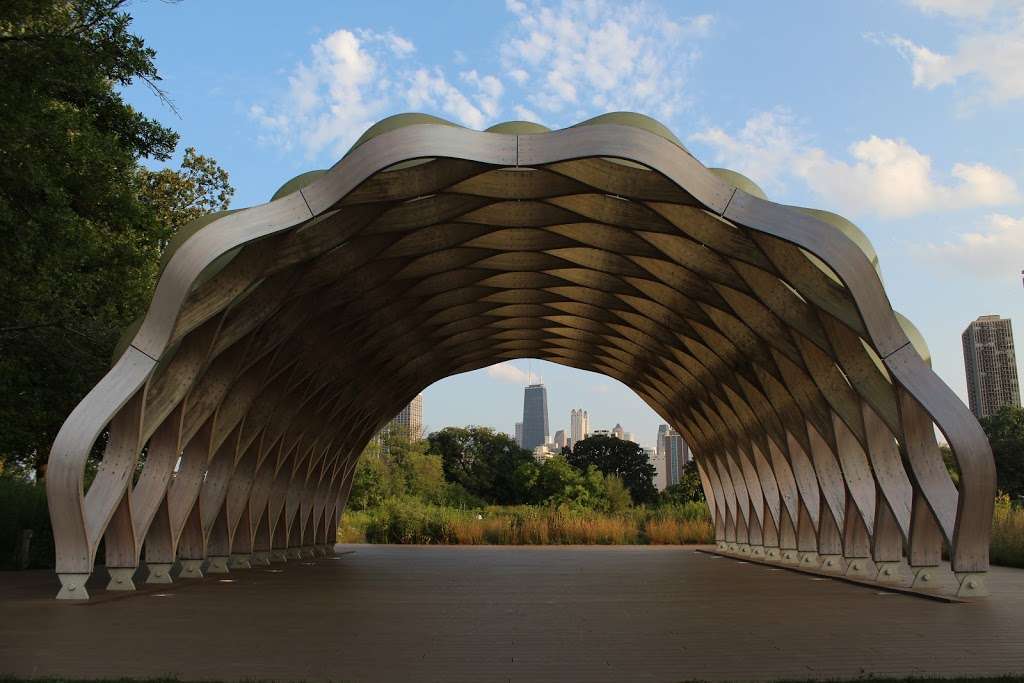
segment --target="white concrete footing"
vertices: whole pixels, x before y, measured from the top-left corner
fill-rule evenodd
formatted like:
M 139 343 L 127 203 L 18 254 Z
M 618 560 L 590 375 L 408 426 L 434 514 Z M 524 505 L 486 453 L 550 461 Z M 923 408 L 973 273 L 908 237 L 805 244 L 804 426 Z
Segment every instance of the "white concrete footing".
M 290 547 L 285 550 L 285 555 L 288 560 L 295 559 L 301 559 L 301 555 L 299 547 Z
M 324 551 L 324 557 L 331 557 L 335 556 L 335 545 L 330 543 L 323 545 Z
M 110 576 L 110 580 L 105 589 L 109 591 L 135 591 L 135 586 L 133 582 L 133 577 L 136 571 L 136 567 L 121 568 L 113 567 L 108 567 L 107 570 Z
M 288 559 L 287 551 L 283 549 L 275 549 L 270 551 L 270 558 L 271 562 L 287 562 L 289 558 Z
M 270 551 L 253 551 L 250 562 L 252 566 L 269 566 L 271 562 Z
M 872 581 L 877 577 L 878 569 L 871 558 L 859 557 L 857 558 L 848 558 L 848 562 L 845 574 L 847 577 Z
M 718 540 L 720 541 L 716 541 L 716 548 L 720 551 L 726 551 L 727 549 L 727 543 L 723 540 Z
M 249 569 L 252 567 L 251 560 L 251 556 L 248 554 L 233 554 L 229 556 L 228 565 L 229 569 Z
M 819 556 L 819 570 L 827 573 L 839 575 L 844 575 L 846 571 L 846 560 L 841 554 L 823 554 Z
M 957 597 L 984 597 L 989 595 L 986 579 L 986 572 L 956 572 L 955 575 L 959 583 L 959 588 L 956 594 Z
M 85 573 L 63 573 L 57 575 L 61 583 L 61 588 L 56 597 L 60 600 L 88 600 L 89 596 L 85 586 L 85 584 L 90 575 Z
M 752 558 L 762 560 L 765 556 L 765 547 L 758 545 L 750 545 L 750 555 Z
M 781 559 L 781 553 L 780 548 L 776 547 L 767 547 L 767 545 L 764 549 L 765 557 L 764 555 L 766 561 L 775 562 L 779 562 Z
M 783 564 L 794 565 L 798 565 L 800 562 L 798 553 L 796 549 L 787 549 L 781 549 L 781 561 Z
M 820 564 L 820 559 L 816 551 L 802 551 L 798 553 L 799 565 L 804 568 L 817 569 Z
M 208 558 L 209 564 L 206 571 L 207 574 L 225 574 L 229 573 L 229 568 L 228 564 L 229 560 L 229 556 L 211 556 Z
M 203 578 L 202 565 L 203 561 L 195 559 L 183 559 L 181 562 L 181 571 L 178 578 Z
M 920 590 L 935 593 L 953 595 L 957 594 L 960 588 L 960 584 L 953 572 L 944 567 L 936 566 L 927 566 L 925 567 L 913 567 L 914 577 L 911 587 Z
M 302 546 L 299 548 L 300 558 L 311 559 L 316 557 L 313 546 Z
M 148 574 L 146 580 L 146 584 L 167 584 L 172 583 L 171 573 L 172 564 L 168 563 L 147 563 Z
M 904 561 L 881 561 L 876 563 L 878 570 L 875 580 L 880 584 L 901 587 L 910 587 L 914 580 L 914 576 L 908 564 Z

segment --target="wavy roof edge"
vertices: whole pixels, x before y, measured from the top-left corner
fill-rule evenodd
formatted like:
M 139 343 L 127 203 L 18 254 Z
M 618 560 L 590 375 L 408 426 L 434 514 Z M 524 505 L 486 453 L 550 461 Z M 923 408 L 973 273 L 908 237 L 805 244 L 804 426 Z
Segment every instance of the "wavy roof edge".
M 656 135 L 672 143 L 688 154 L 689 150 L 669 128 L 656 119 L 636 112 L 618 111 L 604 113 L 560 130 L 596 125 L 618 125 L 634 127 Z M 438 125 L 473 130 L 440 117 L 420 112 L 407 112 L 389 116 L 376 122 L 363 132 L 338 163 L 339 164 L 356 149 L 370 140 L 390 132 L 412 125 Z M 878 255 L 867 235 L 855 224 L 841 215 L 822 209 L 792 206 L 833 227 L 859 247 L 881 278 L 881 272 Z M 708 167 L 708 170 L 728 185 L 760 199 L 769 199 L 763 189 L 750 178 L 733 169 Z M 536 135 L 554 132 L 545 126 L 531 121 L 514 120 L 494 124 L 482 132 L 512 135 Z M 318 169 L 302 173 L 288 180 L 275 191 L 270 200 L 275 201 L 302 189 L 330 171 L 330 169 Z M 223 214 L 219 213 L 203 217 L 178 230 L 185 238 L 175 235 L 162 257 L 162 264 L 166 264 L 177 248 L 189 237 Z M 923 336 L 913 327 L 915 334 L 910 337 L 920 341 L 914 347 L 925 346 Z M 829 272 L 818 259 L 812 258 L 816 266 Z M 395 165 L 392 170 L 408 167 L 411 162 Z

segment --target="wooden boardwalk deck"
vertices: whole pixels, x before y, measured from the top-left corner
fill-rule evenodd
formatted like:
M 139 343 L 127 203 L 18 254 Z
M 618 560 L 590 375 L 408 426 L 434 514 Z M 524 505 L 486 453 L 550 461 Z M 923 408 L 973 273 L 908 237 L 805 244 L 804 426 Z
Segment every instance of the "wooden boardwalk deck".
M 46 572 L 0 574 L 0 673 L 28 676 L 127 677 L 176 676 L 184 680 L 213 679 L 464 681 L 667 681 L 1024 673 L 1024 571 L 995 568 L 990 577 L 991 599 L 963 604 L 939 603 L 671 547 L 471 547 L 339 546 L 339 557 L 249 570 L 116 595 L 90 586 L 96 599 L 83 605 L 54 602 L 55 578 Z

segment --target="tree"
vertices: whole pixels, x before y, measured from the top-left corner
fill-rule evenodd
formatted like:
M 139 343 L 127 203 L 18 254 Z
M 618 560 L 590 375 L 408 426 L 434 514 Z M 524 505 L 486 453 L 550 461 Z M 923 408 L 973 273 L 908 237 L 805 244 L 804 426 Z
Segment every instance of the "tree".
M 140 200 L 148 210 L 154 226 L 166 233 L 161 242 L 161 250 L 165 247 L 168 239 L 178 228 L 206 215 L 227 209 L 235 190 L 229 183 L 229 174 L 212 158 L 198 154 L 194 147 L 190 147 L 185 150 L 180 170 L 167 169 L 153 170 L 140 166 L 137 171 Z
M 182 172 L 140 172 L 140 159 L 167 160 L 176 148 L 178 134 L 125 104 L 118 89 L 136 81 L 146 83 L 162 98 L 153 50 L 129 30 L 131 19 L 122 9 L 125 0 L 10 0 L 0 5 L 0 186 L 0 242 L 5 246 L 0 276 L 0 466 L 33 469 L 41 480 L 54 435 L 71 409 L 109 368 L 111 353 L 121 333 L 146 307 L 157 271 L 161 249 L 174 228 L 194 212 L 225 205 L 231 194 L 226 175 L 209 159 L 188 152 Z
M 382 437 L 382 442 L 371 442 L 364 451 L 357 466 L 349 499 L 352 508 L 359 510 L 378 507 L 391 497 L 411 497 L 433 503 L 443 502 L 448 493 L 445 484 L 440 457 L 426 452 L 428 444 L 422 439 L 410 440 L 400 433 L 385 433 Z
M 522 499 L 524 471 L 520 471 L 520 466 L 533 461 L 532 455 L 517 445 L 511 437 L 488 428 L 471 426 L 465 428 L 449 427 L 428 435 L 429 452 L 440 455 L 445 478 L 449 481 L 460 484 L 472 495 L 483 499 L 493 504 L 516 504 L 528 502 Z
M 657 491 L 653 483 L 656 470 L 640 446 L 633 442 L 609 436 L 600 435 L 588 437 L 574 444 L 572 452 L 567 458 L 568 462 L 581 471 L 585 471 L 591 464 L 604 474 L 618 476 L 629 491 L 634 502 L 639 503 L 649 503 L 657 500 Z
M 680 476 L 680 481 L 661 492 L 661 501 L 665 503 L 680 504 L 691 502 L 702 502 L 706 500 L 696 462 L 691 460 L 682 469 Z
M 1024 409 L 1019 407 L 1005 406 L 995 414 L 981 420 L 981 424 L 989 439 L 994 457 L 999 491 L 1009 494 L 1013 498 L 1024 496 Z

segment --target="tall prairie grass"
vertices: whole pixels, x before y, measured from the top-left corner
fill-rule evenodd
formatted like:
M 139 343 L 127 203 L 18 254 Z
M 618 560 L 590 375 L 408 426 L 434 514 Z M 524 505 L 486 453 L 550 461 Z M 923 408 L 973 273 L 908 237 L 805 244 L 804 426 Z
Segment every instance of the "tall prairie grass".
M 521 506 L 489 507 L 478 510 L 463 510 L 425 504 L 410 500 L 390 500 L 382 507 L 357 515 L 345 514 L 340 527 L 339 540 L 345 542 L 444 544 L 536 545 L 565 544 L 602 545 L 629 544 L 678 544 L 709 543 L 713 542 L 713 531 L 705 504 L 666 507 L 650 510 L 641 507 L 620 513 L 601 513 L 593 511 L 567 508 Z
M 996 504 L 993 518 L 992 537 L 990 549 L 990 559 L 993 564 L 1024 568 L 1024 508 L 1012 505 L 1008 496 L 1004 494 L 996 498 Z

